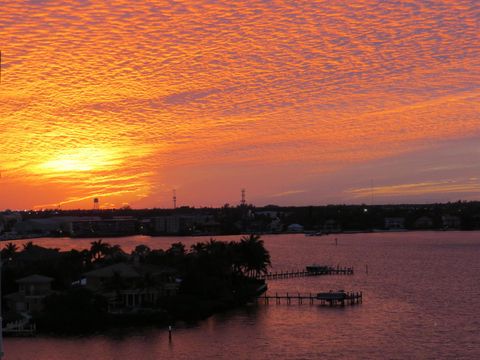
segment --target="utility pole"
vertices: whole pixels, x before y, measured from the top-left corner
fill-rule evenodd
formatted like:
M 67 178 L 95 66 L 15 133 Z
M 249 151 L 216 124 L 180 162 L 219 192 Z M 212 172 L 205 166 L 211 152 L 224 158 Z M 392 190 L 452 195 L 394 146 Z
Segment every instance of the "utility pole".
M 371 204 L 373 207 L 374 203 L 374 183 L 372 178 L 371 180 Z

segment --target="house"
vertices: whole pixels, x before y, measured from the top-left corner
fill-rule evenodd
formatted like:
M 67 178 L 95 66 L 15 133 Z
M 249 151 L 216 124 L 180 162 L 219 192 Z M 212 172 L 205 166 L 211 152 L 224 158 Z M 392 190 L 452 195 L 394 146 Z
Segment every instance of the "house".
M 268 229 L 270 232 L 277 233 L 281 232 L 283 229 L 283 224 L 281 220 L 277 217 L 276 217 L 274 218 L 273 218 L 268 227 Z
M 179 282 L 173 269 L 146 264 L 117 263 L 109 266 L 90 271 L 84 274 L 82 280 L 76 283 L 87 288 L 106 297 L 109 303 L 109 311 L 117 311 L 124 309 L 151 308 L 156 306 L 160 298 L 175 295 L 179 287 Z
M 329 233 L 337 233 L 341 232 L 341 228 L 339 223 L 335 220 L 331 219 L 327 220 L 326 220 L 323 226 L 323 232 L 328 234 Z
M 289 224 L 287 228 L 288 232 L 297 233 L 303 232 L 304 231 L 304 227 L 302 225 L 294 223 L 295 224 Z
M 43 309 L 43 299 L 52 293 L 51 284 L 54 279 L 52 278 L 36 274 L 15 280 L 19 287 L 19 291 L 5 296 L 5 299 L 10 310 L 16 313 L 30 313 L 41 312 Z
M 426 216 L 423 216 L 415 220 L 414 225 L 415 228 L 418 229 L 429 229 L 433 227 L 433 221 L 430 217 Z
M 441 217 L 442 221 L 442 225 L 444 229 L 456 229 L 460 228 L 461 224 L 461 220 L 460 217 L 456 216 L 448 215 L 444 215 Z
M 384 219 L 385 223 L 385 229 L 388 230 L 404 230 L 405 228 L 404 223 L 405 225 L 405 218 L 401 217 L 389 217 Z

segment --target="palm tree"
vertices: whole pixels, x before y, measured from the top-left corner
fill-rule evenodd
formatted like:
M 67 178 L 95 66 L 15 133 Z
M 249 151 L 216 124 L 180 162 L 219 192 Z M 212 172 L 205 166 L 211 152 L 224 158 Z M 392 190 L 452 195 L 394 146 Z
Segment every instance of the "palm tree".
M 243 265 L 244 271 L 247 276 L 251 277 L 255 277 L 262 273 L 266 273 L 268 268 L 271 264 L 270 255 L 259 235 L 251 234 L 252 235 L 242 237 L 240 243 L 240 250 L 242 255 Z
M 2 256 L 7 259 L 11 259 L 16 253 L 18 249 L 18 246 L 15 244 L 11 242 L 8 242 L 2 251 Z
M 34 247 L 34 245 L 32 241 L 28 241 L 27 243 L 23 244 L 23 251 L 30 250 Z
M 99 241 L 95 241 L 91 242 L 90 254 L 91 252 L 93 258 L 95 262 L 96 261 L 104 257 L 108 254 L 111 247 L 111 245 L 102 241 L 102 239 L 97 240 Z
M 198 255 L 203 254 L 206 250 L 206 244 L 202 242 L 198 242 L 194 244 L 190 247 L 192 253 L 196 255 Z

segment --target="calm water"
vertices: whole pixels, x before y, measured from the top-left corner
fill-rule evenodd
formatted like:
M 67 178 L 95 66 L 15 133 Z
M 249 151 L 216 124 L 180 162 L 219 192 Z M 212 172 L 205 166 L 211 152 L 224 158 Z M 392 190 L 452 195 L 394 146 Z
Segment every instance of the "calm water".
M 269 281 L 270 292 L 315 292 L 333 289 L 364 291 L 364 303 L 358 306 L 339 308 L 331 308 L 308 304 L 254 305 L 212 317 L 196 324 L 176 324 L 171 344 L 166 329 L 147 329 L 81 338 L 60 338 L 42 337 L 22 339 L 9 338 L 5 340 L 6 359 L 69 360 L 97 359 L 101 360 L 134 359 L 337 359 L 342 357 L 352 359 L 480 359 L 480 232 L 410 232 L 342 235 L 321 237 L 306 237 L 302 235 L 263 236 L 272 257 L 273 267 L 280 270 L 303 267 L 311 263 L 355 266 L 355 276 L 330 276 Z M 107 240 L 129 250 L 142 242 L 153 248 L 167 248 L 172 242 L 181 241 L 188 245 L 203 239 L 199 238 L 153 238 L 137 236 Z M 43 239 L 34 241 L 41 245 L 59 247 L 64 249 L 88 247 L 90 240 Z M 231 240 L 240 237 L 216 237 Z M 367 263 L 369 272 L 364 271 Z

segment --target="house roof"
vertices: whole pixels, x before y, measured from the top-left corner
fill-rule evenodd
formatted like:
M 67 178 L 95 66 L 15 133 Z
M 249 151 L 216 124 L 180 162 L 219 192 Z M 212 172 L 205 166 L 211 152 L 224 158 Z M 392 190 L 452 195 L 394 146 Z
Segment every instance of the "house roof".
M 54 279 L 50 277 L 35 274 L 16 280 L 16 283 L 20 284 L 33 283 L 39 284 L 40 283 L 49 283 L 53 281 Z
M 84 276 L 89 277 L 97 277 L 101 278 L 112 277 L 116 274 L 124 278 L 136 278 L 141 276 L 131 265 L 124 263 L 118 263 L 109 266 L 90 271 L 84 274 Z
M 83 276 L 88 277 L 93 277 L 104 278 L 113 277 L 115 273 L 124 278 L 137 278 L 141 277 L 147 273 L 156 274 L 170 273 L 174 273 L 175 269 L 147 264 L 143 264 L 135 265 L 124 263 L 118 263 L 112 265 L 101 268 L 84 273 Z

